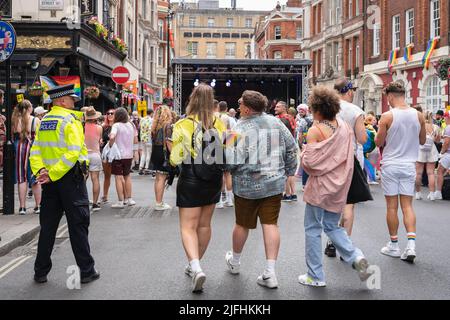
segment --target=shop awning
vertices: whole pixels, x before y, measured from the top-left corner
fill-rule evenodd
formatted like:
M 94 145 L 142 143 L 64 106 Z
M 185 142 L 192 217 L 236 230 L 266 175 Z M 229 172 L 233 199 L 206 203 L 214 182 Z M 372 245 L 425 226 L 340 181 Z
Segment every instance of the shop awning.
M 89 67 L 90 71 L 98 75 L 109 78 L 111 77 L 112 69 L 109 68 L 104 66 L 103 65 L 92 60 L 89 60 Z

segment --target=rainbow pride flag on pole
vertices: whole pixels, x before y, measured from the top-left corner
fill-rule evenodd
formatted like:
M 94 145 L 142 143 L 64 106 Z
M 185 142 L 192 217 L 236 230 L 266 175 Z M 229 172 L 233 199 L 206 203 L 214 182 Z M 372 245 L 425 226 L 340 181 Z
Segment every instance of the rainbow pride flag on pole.
M 432 54 L 436 47 L 439 40 L 439 38 L 435 38 L 433 39 L 428 41 L 427 49 L 422 59 L 422 63 L 425 69 L 428 69 L 429 67 L 430 62 Z
M 395 49 L 390 52 L 390 54 L 388 64 L 388 69 L 389 73 L 392 73 L 393 69 L 393 67 L 396 63 L 397 57 L 397 49 Z
M 414 46 L 413 44 L 409 44 L 409 45 L 405 47 L 404 52 L 404 59 L 406 63 L 411 62 L 412 60 L 412 49 Z

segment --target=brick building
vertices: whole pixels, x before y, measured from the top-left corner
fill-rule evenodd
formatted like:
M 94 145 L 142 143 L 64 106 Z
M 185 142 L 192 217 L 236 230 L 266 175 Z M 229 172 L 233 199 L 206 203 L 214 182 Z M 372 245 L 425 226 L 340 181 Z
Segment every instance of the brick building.
M 401 80 L 407 88 L 407 102 L 413 105 L 420 104 L 425 110 L 436 111 L 449 103 L 447 96 L 448 92 L 448 81 L 441 80 L 437 75 L 434 64 L 441 58 L 449 56 L 449 2 L 445 0 L 407 0 L 399 1 L 377 0 L 369 4 L 379 6 L 381 13 L 381 18 L 378 22 L 369 15 L 364 32 L 366 43 L 364 50 L 365 56 L 365 65 L 360 86 L 361 96 L 361 104 L 365 110 L 372 110 L 379 114 L 388 110 L 387 102 L 381 93 L 383 86 L 393 80 Z M 428 69 L 424 68 L 422 60 L 429 41 L 435 38 L 439 40 L 431 58 L 431 62 Z M 397 50 L 398 58 L 391 71 L 388 70 L 389 57 L 392 50 Z M 406 45 L 413 45 L 411 60 L 406 62 L 403 56 Z
M 282 7 L 278 4 L 276 8 L 266 17 L 257 23 L 254 40 L 256 45 L 255 54 L 256 58 L 263 59 L 297 59 L 304 58 L 301 51 L 301 45 L 303 37 L 303 16 L 301 7 L 301 1 L 288 1 L 286 5 Z

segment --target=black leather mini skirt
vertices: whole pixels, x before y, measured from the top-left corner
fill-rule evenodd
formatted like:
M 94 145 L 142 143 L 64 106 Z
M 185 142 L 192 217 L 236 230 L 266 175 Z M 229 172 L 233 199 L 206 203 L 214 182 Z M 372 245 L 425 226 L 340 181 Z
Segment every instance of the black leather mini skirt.
M 223 180 L 221 176 L 220 179 L 209 181 L 202 180 L 196 177 L 193 171 L 192 165 L 188 164 L 183 164 L 181 168 L 181 172 L 178 180 L 176 194 L 177 192 L 177 198 L 176 202 L 178 207 L 187 208 L 201 207 L 218 203 L 220 199 Z

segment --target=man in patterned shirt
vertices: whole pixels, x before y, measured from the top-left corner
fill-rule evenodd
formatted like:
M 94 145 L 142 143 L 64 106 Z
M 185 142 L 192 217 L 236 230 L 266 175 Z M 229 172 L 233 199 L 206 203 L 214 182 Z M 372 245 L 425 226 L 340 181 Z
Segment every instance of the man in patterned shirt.
M 153 115 L 153 110 L 149 109 L 147 112 L 147 116 L 141 119 L 140 124 L 140 134 L 142 146 L 142 154 L 141 158 L 140 165 L 139 175 L 150 174 L 149 167 L 151 157 L 152 147 L 151 131 Z

